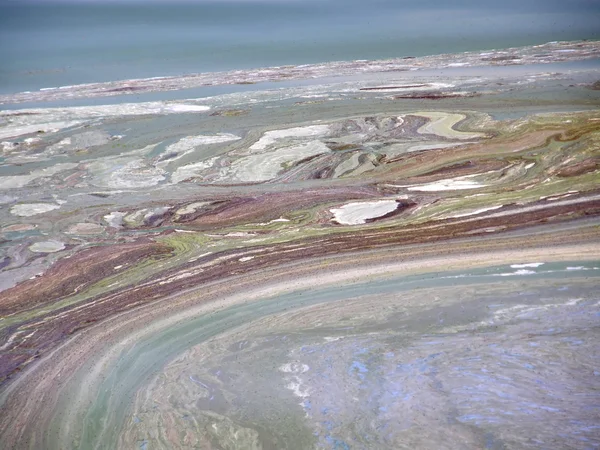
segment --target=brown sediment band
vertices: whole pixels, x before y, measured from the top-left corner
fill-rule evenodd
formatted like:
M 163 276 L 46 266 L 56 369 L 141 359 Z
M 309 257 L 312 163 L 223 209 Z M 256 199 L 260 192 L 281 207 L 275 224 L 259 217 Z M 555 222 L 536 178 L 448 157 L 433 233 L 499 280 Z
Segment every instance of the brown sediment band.
M 298 192 L 268 193 L 251 197 L 240 197 L 227 200 L 200 210 L 192 216 L 181 221 L 191 226 L 196 230 L 204 230 L 219 229 L 232 224 L 240 225 L 247 223 L 277 219 L 287 212 L 312 207 L 316 205 L 349 200 L 374 198 L 380 195 L 374 187 L 365 186 L 354 188 L 326 188 L 318 190 L 309 189 Z
M 97 247 L 79 252 L 71 258 L 60 260 L 49 269 L 43 276 L 21 283 L 17 286 L 4 292 L 0 298 L 0 315 L 15 314 L 72 294 L 116 272 L 115 267 L 124 266 L 132 262 L 151 257 L 159 258 L 163 255 L 170 253 L 170 248 L 144 238 L 135 243 Z
M 597 170 L 600 166 L 600 161 L 597 159 L 588 159 L 569 166 L 561 168 L 556 173 L 557 176 L 562 177 L 572 177 L 582 175 Z
M 251 247 L 253 258 L 251 265 L 238 260 L 245 255 L 245 250 L 231 250 L 211 255 L 162 273 L 159 278 L 95 297 L 74 308 L 68 306 L 2 330 L 3 341 L 18 330 L 36 331 L 23 345 L 19 345 L 0 355 L 0 380 L 4 380 L 20 368 L 32 361 L 32 355 L 48 351 L 61 343 L 76 331 L 83 329 L 95 322 L 105 320 L 116 314 L 178 292 L 231 276 L 312 258 L 386 247 L 401 249 L 405 245 L 433 242 L 444 243 L 455 238 L 488 234 L 490 229 L 507 231 L 544 223 L 558 223 L 565 220 L 583 217 L 597 217 L 600 213 L 600 200 L 590 200 L 581 202 L 555 205 L 546 201 L 538 202 L 548 206 L 532 211 L 522 211 L 517 207 L 508 207 L 502 216 L 490 218 L 482 218 L 434 220 L 417 226 L 404 226 L 342 233 L 326 237 L 309 238 L 270 246 Z M 59 275 L 82 263 L 74 259 L 65 262 L 61 269 L 54 274 L 54 278 L 46 276 L 47 287 L 59 284 Z M 20 285 L 6 292 L 7 302 L 12 304 L 19 299 L 27 298 Z M 114 262 L 95 266 L 101 272 L 112 270 Z M 180 278 L 176 276 L 201 266 L 202 270 L 190 276 Z M 146 243 L 146 254 L 150 254 L 155 244 Z M 143 245 L 137 250 L 143 253 Z

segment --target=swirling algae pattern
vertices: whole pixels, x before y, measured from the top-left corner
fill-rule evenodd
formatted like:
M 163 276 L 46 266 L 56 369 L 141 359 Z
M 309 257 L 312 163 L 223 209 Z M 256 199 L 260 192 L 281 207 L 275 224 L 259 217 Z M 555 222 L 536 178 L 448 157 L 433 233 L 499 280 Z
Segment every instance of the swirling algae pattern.
M 1 133 L 6 170 L 0 178 L 3 247 L 0 307 L 0 440 L 4 448 L 275 448 L 591 448 L 598 445 L 598 300 L 600 120 L 597 91 L 589 88 L 593 70 L 541 74 L 532 67 L 531 83 L 498 62 L 498 75 L 481 77 L 410 75 L 387 72 L 350 84 L 224 95 L 207 100 L 4 111 Z M 592 52 L 597 44 L 587 43 L 579 51 Z

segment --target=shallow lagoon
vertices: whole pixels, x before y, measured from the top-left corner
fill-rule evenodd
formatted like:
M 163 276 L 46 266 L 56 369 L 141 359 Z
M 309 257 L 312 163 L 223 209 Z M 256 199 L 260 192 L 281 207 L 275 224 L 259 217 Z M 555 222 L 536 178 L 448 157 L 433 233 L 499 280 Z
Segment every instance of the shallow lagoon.
M 597 417 L 596 328 L 598 312 L 597 263 L 568 262 L 539 265 L 526 263 L 527 271 L 510 265 L 469 271 L 454 271 L 301 291 L 251 302 L 185 320 L 127 346 L 113 364 L 104 368 L 98 391 L 79 426 L 84 431 L 79 448 L 148 445 L 148 449 L 211 444 L 217 447 L 266 448 L 409 448 L 416 446 L 451 448 L 461 445 L 492 448 L 532 448 L 569 445 L 583 448 L 596 440 L 595 425 Z
M 508 68 L 500 59 L 497 67 L 459 67 L 409 72 L 372 72 L 358 77 L 322 78 L 280 85 L 245 85 L 238 91 L 194 98 L 95 97 L 104 87 L 62 90 L 58 95 L 92 95 L 78 102 L 27 109 L 25 103 L 2 112 L 1 229 L 0 367 L 2 415 L 0 437 L 15 448 L 482 448 L 592 447 L 597 444 L 597 408 L 598 232 L 598 91 L 590 89 L 597 76 L 596 65 L 576 62 Z M 439 66 L 475 56 L 448 55 L 415 62 Z M 51 90 L 11 98 L 51 100 Z M 586 43 L 580 57 L 597 58 L 597 44 Z M 344 221 L 335 212 L 357 209 L 359 217 Z M 537 49 L 509 50 L 532 59 Z M 550 44 L 559 56 L 562 47 L 579 43 Z

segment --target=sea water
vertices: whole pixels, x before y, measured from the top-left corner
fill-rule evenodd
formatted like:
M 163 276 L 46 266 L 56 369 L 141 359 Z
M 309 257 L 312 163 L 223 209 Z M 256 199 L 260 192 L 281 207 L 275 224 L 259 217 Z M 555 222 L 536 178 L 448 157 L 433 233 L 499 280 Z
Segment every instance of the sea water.
M 426 3 L 397 0 L 379 0 L 367 2 L 355 0 L 206 0 L 170 2 L 70 0 L 59 3 L 41 0 L 0 0 L 0 95 L 57 86 L 158 76 L 345 60 L 418 56 L 537 44 L 555 40 L 596 39 L 600 37 L 600 3 L 586 0 L 558 1 L 520 1 L 486 2 L 470 0 L 449 3 L 438 0 Z

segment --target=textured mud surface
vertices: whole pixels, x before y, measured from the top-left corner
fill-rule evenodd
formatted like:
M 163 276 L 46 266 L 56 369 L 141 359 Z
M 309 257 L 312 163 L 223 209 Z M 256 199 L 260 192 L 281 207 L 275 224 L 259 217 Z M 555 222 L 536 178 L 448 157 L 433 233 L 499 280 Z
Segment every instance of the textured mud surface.
M 599 445 L 598 288 L 600 237 L 600 91 L 589 88 L 599 79 L 597 69 L 555 64 L 551 72 L 531 63 L 595 57 L 598 43 L 586 42 L 409 61 L 423 71 L 388 71 L 392 62 L 368 63 L 362 76 L 187 100 L 4 110 L 0 112 L 1 163 L 0 170 L 0 441 L 8 448 L 593 448 Z M 74 95 L 97 96 L 96 87 L 73 88 Z M 445 66 L 444 73 L 433 74 L 425 69 Z

